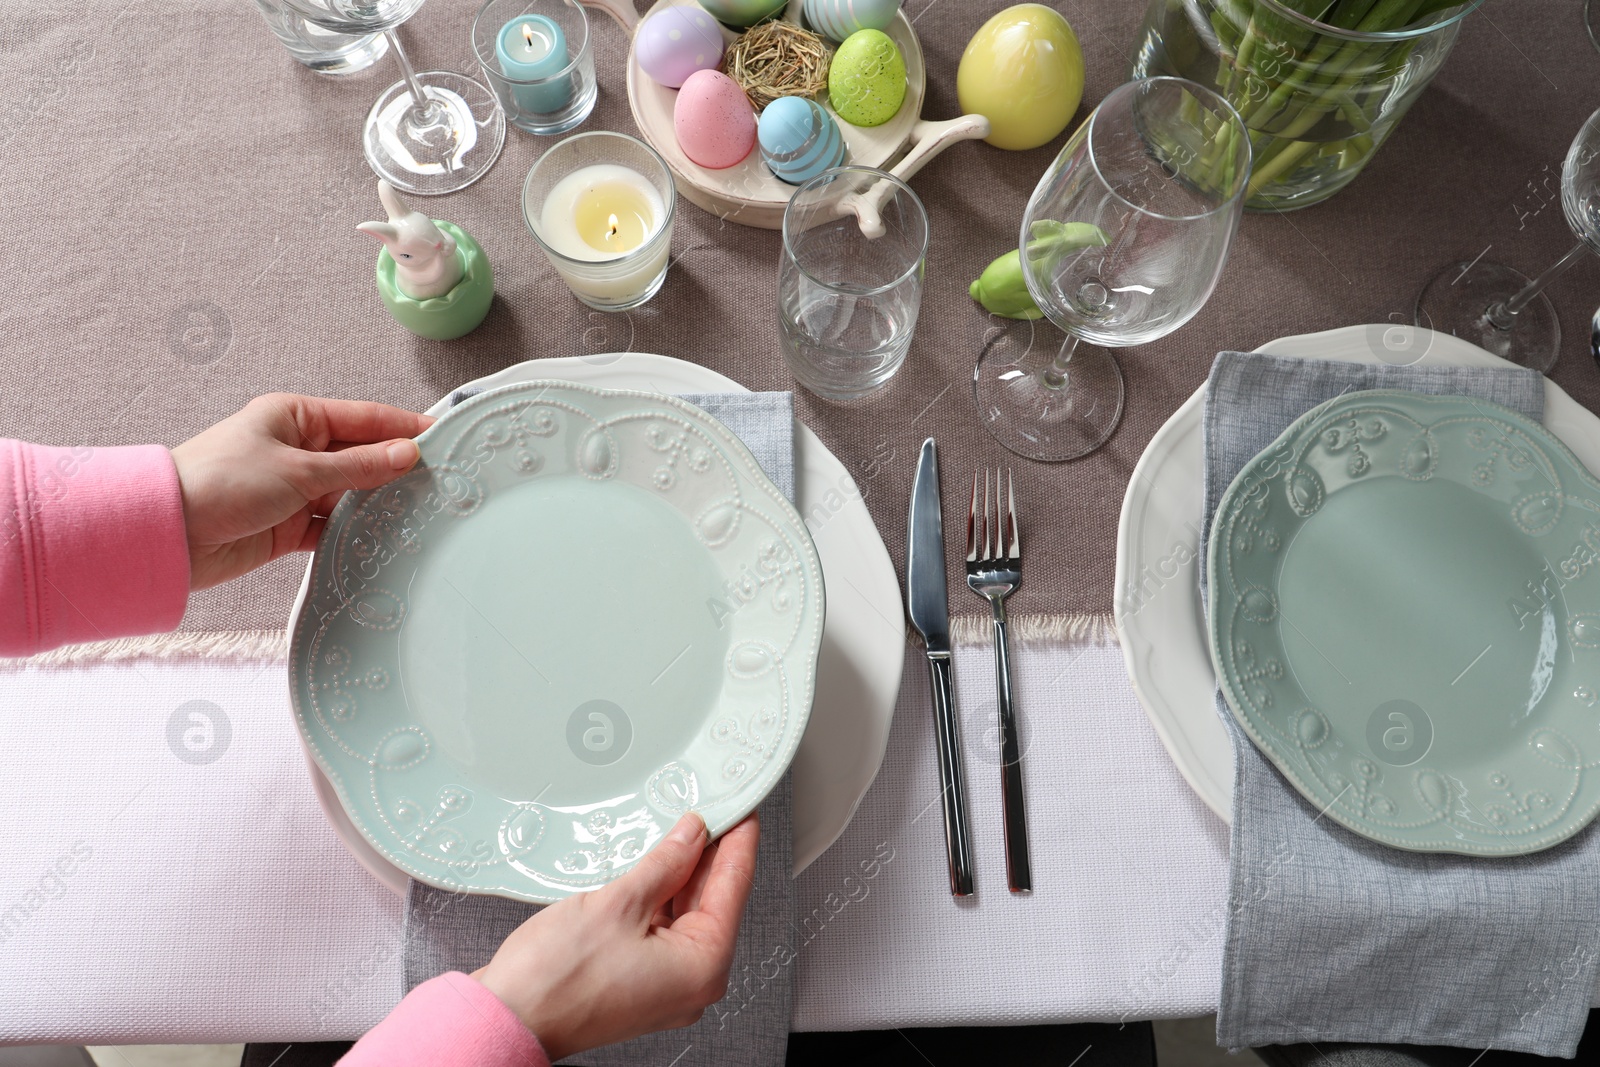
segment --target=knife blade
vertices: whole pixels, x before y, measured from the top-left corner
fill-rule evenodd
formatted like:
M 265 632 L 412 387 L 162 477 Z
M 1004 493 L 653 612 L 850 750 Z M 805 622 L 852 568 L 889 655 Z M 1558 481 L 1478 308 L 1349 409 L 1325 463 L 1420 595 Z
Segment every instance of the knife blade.
M 912 489 L 908 525 L 907 600 L 910 619 L 924 639 L 930 674 L 951 893 L 956 897 L 974 893 L 969 829 L 967 820 L 959 732 L 953 697 L 950 630 L 936 439 L 929 437 L 922 446 Z

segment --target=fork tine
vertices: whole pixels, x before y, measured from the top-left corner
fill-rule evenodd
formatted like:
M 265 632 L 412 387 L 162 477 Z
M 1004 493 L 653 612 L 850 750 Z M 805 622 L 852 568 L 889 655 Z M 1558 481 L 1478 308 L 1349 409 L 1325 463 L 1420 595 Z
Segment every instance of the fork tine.
M 1007 557 L 1012 560 L 1020 560 L 1020 539 L 1017 522 L 1014 489 L 1014 482 L 1009 467 L 1006 472 L 1008 504 L 1005 528 L 1005 536 L 1007 544 Z
M 1005 554 L 1005 520 L 1000 519 L 1000 511 L 1005 503 L 1005 494 L 1000 493 L 1000 467 L 995 467 L 995 546 L 994 555 L 990 555 L 990 560 L 997 560 Z
M 978 501 L 978 476 L 975 470 L 970 504 L 967 531 L 967 552 L 966 559 L 968 563 L 976 563 L 978 559 L 977 552 L 977 526 L 979 522 Z
M 984 529 L 983 560 L 988 561 L 994 558 L 991 543 L 991 530 L 996 540 L 998 537 L 998 530 L 993 530 L 989 521 L 990 511 L 990 487 L 989 470 L 984 468 L 984 498 L 983 503 Z

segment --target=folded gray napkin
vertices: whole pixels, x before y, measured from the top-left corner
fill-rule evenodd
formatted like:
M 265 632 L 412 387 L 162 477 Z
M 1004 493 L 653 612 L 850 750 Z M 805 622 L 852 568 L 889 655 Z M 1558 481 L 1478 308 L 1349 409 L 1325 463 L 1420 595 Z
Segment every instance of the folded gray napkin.
M 692 1027 L 647 1036 L 581 1054 L 564 1062 L 600 1067 L 647 1065 L 686 1067 L 781 1067 L 786 1058 L 793 988 L 792 957 L 778 951 L 793 940 L 791 784 L 787 774 L 759 809 L 761 831 L 754 886 L 741 928 L 731 972 L 729 995 Z M 412 881 L 407 895 L 403 948 L 403 991 L 446 971 L 471 972 L 485 965 L 503 940 L 540 907 L 503 898 L 450 892 Z M 795 498 L 792 394 L 786 392 L 683 395 L 727 426 L 750 449 L 765 473 L 792 502 Z M 481 390 L 459 390 L 449 398 L 453 406 Z
M 1592 825 L 1555 848 L 1517 858 L 1482 858 L 1406 852 L 1369 841 L 1324 817 L 1290 785 L 1238 728 L 1219 693 L 1217 710 L 1233 736 L 1236 756 L 1227 919 L 1217 1043 L 1227 1048 L 1326 1041 L 1443 1045 L 1572 1057 L 1583 1030 L 1596 985 L 1595 961 L 1600 952 L 1600 839 Z M 1211 369 L 1204 410 L 1206 533 L 1216 504 L 1239 470 L 1307 410 L 1350 390 L 1387 389 L 1481 397 L 1542 420 L 1543 380 L 1536 372 L 1518 369 L 1374 366 L 1223 352 Z

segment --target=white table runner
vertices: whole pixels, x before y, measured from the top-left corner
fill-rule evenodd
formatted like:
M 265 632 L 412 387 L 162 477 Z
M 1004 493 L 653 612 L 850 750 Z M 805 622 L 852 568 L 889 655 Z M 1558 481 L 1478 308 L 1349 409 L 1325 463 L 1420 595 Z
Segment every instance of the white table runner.
M 109 1043 L 335 1039 L 354 1037 L 382 1017 L 400 996 L 400 900 L 356 863 L 327 827 L 311 792 L 288 707 L 282 664 L 145 663 L 0 671 L 0 856 L 0 1041 Z M 800 878 L 793 942 L 773 948 L 772 967 L 794 956 L 796 1030 L 1154 1018 L 1204 1014 L 1216 1005 L 1226 873 L 1226 830 L 1184 785 L 1134 698 L 1116 647 L 1052 645 L 1015 649 L 1037 891 L 1018 899 L 1004 891 L 992 667 L 988 647 L 960 649 L 956 669 L 978 876 L 977 899 L 957 904 L 947 891 L 927 684 L 920 649 L 908 649 L 906 676 L 884 767 L 844 837 Z M 761 994 L 761 975 L 736 973 L 724 1011 Z

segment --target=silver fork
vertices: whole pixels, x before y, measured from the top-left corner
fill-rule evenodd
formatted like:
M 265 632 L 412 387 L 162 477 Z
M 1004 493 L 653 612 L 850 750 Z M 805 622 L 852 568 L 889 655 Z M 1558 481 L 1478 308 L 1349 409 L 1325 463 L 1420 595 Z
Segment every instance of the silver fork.
M 1031 873 L 1024 807 L 1021 759 L 1013 706 L 1004 600 L 1020 585 L 1020 541 L 1017 528 L 1014 489 L 1009 469 L 1005 471 L 1005 492 L 1002 500 L 1000 469 L 994 471 L 993 511 L 990 505 L 990 471 L 984 469 L 982 505 L 980 510 L 978 477 L 975 471 L 968 526 L 966 567 L 968 585 L 991 604 L 993 616 L 1002 772 L 1002 791 L 1005 849 L 1009 889 L 1013 892 L 1032 892 Z

